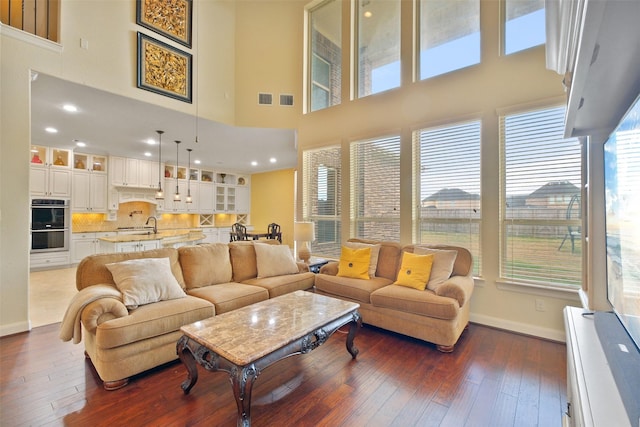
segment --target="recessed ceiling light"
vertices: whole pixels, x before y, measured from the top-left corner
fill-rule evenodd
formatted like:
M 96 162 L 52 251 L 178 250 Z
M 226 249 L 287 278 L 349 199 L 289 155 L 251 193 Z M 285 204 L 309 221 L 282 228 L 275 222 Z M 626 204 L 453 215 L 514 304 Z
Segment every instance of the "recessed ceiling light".
M 156 143 L 156 141 L 150 138 L 145 142 L 150 145 L 155 145 Z
M 276 158 L 272 158 L 274 157 L 270 158 L 270 163 L 276 163 L 277 159 L 276 161 Z
M 59 131 L 55 128 L 51 127 L 47 127 L 46 129 L 45 127 L 45 131 L 49 133 L 56 133 Z
M 253 166 L 257 166 L 258 164 L 258 162 L 256 161 L 252 161 L 251 164 Z
M 71 104 L 65 104 L 63 107 L 64 110 L 68 112 L 76 112 L 78 111 L 77 107 Z
M 144 156 L 149 157 L 153 156 L 152 155 L 150 152 L 146 152 L 145 151 Z
M 86 147 L 86 143 L 81 141 L 75 140 L 76 144 L 76 146 L 81 147 Z
M 197 164 L 201 164 L 201 161 L 197 159 L 193 161 L 195 162 L 193 163 Z
M 371 18 L 372 16 L 372 12 L 367 10 L 367 11 L 364 12 L 364 17 L 367 18 Z

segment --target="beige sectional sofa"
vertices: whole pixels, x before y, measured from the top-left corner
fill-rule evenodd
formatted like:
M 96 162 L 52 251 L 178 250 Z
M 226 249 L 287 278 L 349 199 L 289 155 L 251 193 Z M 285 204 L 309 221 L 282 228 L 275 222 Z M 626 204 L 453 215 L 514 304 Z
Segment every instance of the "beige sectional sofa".
M 181 335 L 179 327 L 286 293 L 313 288 L 314 276 L 304 263 L 297 263 L 291 258 L 291 263 L 274 262 L 268 258 L 272 251 L 262 242 L 241 241 L 159 249 L 134 253 L 97 254 L 83 259 L 77 267 L 76 286 L 79 292 L 71 302 L 61 326 L 60 336 L 63 340 L 84 341 L 86 355 L 92 362 L 106 389 L 112 390 L 125 386 L 131 376 L 176 359 L 176 343 Z M 142 284 L 155 273 L 160 276 L 145 289 Z M 150 298 L 161 299 L 136 305 L 135 298 Z M 163 282 L 165 278 L 169 283 L 166 288 L 156 289 L 155 282 Z M 148 269 L 142 272 L 130 273 L 131 267 Z M 279 274 L 283 264 L 289 269 L 283 274 Z M 266 241 L 271 246 L 278 241 Z M 283 245 L 282 250 L 289 250 Z
M 466 248 L 443 245 L 414 245 L 402 246 L 397 243 L 355 239 L 349 239 L 350 243 L 379 246 L 378 258 L 374 277 L 363 279 L 337 276 L 338 270 L 338 262 L 331 262 L 321 268 L 319 273 L 315 278 L 315 289 L 317 293 L 357 302 L 363 323 L 372 325 L 434 343 L 440 351 L 451 352 L 469 321 L 469 302 L 474 286 L 472 274 L 472 255 Z M 403 252 L 415 253 L 417 246 L 441 250 L 453 250 L 457 252 L 450 277 L 432 289 L 419 290 L 404 286 L 394 285 L 401 265 Z

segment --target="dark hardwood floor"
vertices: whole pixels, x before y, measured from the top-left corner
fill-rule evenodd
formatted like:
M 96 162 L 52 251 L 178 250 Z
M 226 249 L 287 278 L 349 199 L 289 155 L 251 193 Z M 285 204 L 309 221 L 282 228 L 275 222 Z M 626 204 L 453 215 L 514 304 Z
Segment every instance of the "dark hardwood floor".
M 440 353 L 430 344 L 368 326 L 360 329 L 355 341 L 360 353 L 354 362 L 345 349 L 345 335 L 339 331 L 322 346 L 308 354 L 288 358 L 264 370 L 255 383 L 252 408 L 252 425 L 257 426 L 500 426 L 559 426 L 566 403 L 565 345 L 471 324 L 451 355 Z M 177 361 L 133 378 L 128 386 L 117 391 L 105 392 L 89 361 L 84 359 L 83 346 L 60 341 L 58 337 L 59 324 L 35 328 L 29 333 L 0 338 L 0 426 L 113 426 L 235 426 L 236 408 L 227 374 L 200 371 L 199 379 L 189 395 L 183 395 L 180 384 L 186 377 L 186 369 Z

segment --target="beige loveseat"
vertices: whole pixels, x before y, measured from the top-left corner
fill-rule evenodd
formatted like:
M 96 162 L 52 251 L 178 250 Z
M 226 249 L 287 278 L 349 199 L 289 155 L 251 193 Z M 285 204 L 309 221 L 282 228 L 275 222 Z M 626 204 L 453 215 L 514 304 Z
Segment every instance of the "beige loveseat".
M 268 271 L 265 263 L 269 258 L 258 259 L 256 253 L 257 243 L 249 241 L 240 242 L 207 244 L 151 250 L 146 252 L 101 254 L 90 256 L 82 260 L 77 268 L 76 287 L 80 291 L 71 302 L 61 326 L 60 338 L 78 343 L 83 338 L 87 357 L 91 360 L 106 389 L 113 390 L 125 386 L 131 376 L 176 359 L 176 343 L 181 335 L 179 327 L 286 293 L 313 288 L 314 275 L 304 263 L 297 263 L 291 259 L 295 272 L 267 277 L 258 277 L 260 266 L 264 272 L 262 276 L 275 273 L 272 268 Z M 169 264 L 165 278 L 171 273 L 177 282 L 179 297 L 127 308 L 123 302 L 129 298 L 126 290 L 120 291 L 108 264 L 145 259 L 134 264 L 167 260 Z M 271 262 L 270 267 L 283 264 Z M 272 245 L 278 241 L 266 241 Z M 260 246 L 262 255 L 265 246 Z
M 338 272 L 338 262 L 331 262 L 321 268 L 319 273 L 315 278 L 315 292 L 322 294 L 360 303 L 359 311 L 365 323 L 434 343 L 440 351 L 451 352 L 469 320 L 469 300 L 473 291 L 472 262 L 472 255 L 466 248 L 443 245 L 420 245 L 418 246 L 441 250 L 457 250 L 451 276 L 432 290 L 427 289 L 423 291 L 404 286 L 394 285 L 401 265 L 403 251 L 413 253 L 417 245 L 402 246 L 397 243 L 354 239 L 349 239 L 351 243 L 370 245 L 379 245 L 378 259 L 375 268 L 375 276 L 368 279 L 335 276 Z

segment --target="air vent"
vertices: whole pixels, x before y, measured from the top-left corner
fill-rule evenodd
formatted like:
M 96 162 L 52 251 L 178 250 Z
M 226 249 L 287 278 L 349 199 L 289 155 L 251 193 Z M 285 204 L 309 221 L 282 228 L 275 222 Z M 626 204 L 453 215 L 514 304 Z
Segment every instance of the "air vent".
M 272 105 L 273 101 L 273 95 L 268 93 L 259 93 L 259 105 Z
M 294 104 L 294 99 L 293 95 L 285 94 L 280 94 L 280 105 L 283 106 L 293 106 Z

